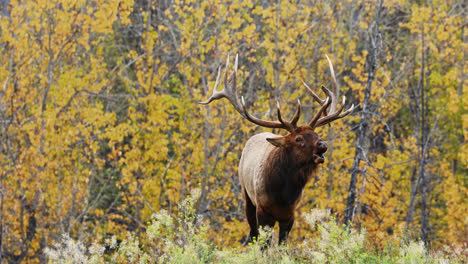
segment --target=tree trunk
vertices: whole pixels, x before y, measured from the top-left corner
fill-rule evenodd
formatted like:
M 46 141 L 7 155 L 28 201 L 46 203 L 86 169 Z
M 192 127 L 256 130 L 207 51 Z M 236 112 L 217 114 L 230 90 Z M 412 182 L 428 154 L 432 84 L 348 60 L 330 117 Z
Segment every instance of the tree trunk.
M 365 141 L 368 128 L 368 124 L 367 115 L 372 84 L 374 79 L 374 75 L 376 64 L 378 51 L 378 47 L 377 43 L 380 38 L 380 33 L 379 29 L 383 0 L 380 0 L 376 20 L 376 29 L 374 37 L 369 39 L 370 51 L 367 58 L 368 70 L 368 78 L 365 90 L 365 96 L 361 113 L 361 121 L 360 121 L 357 133 L 357 143 L 355 149 L 355 153 L 349 187 L 344 219 L 346 226 L 350 226 L 353 221 L 356 197 L 357 176 L 360 171 L 359 166 L 361 160 L 366 161 Z
M 424 26 L 423 24 L 422 37 L 422 55 L 421 78 L 420 84 L 421 96 L 421 117 L 420 140 L 420 168 L 419 173 L 421 181 L 420 189 L 421 195 L 421 238 L 427 247 L 428 241 L 428 203 L 427 199 L 428 187 L 429 183 L 425 172 L 426 158 L 427 150 L 428 128 L 426 124 L 427 107 L 426 96 L 425 87 L 426 89 L 425 80 L 425 72 L 426 68 L 425 61 L 426 56 L 425 55 L 426 51 L 424 35 Z
M 421 197 L 420 203 L 421 213 L 420 211 L 421 222 L 420 231 L 422 240 L 427 247 L 428 243 L 429 215 L 428 193 L 430 186 L 430 182 L 427 175 L 425 166 L 427 162 L 428 154 L 430 132 L 428 127 L 426 118 L 428 114 L 426 92 L 425 74 L 427 66 L 426 63 L 426 57 L 427 50 L 425 45 L 424 32 L 424 25 L 422 26 L 421 41 L 421 70 L 419 83 L 417 88 L 419 95 L 415 97 L 416 103 L 418 105 L 416 113 L 418 141 L 418 154 L 419 158 L 418 171 L 416 180 L 412 182 L 409 207 L 406 219 L 406 230 L 410 228 L 413 221 L 415 201 L 419 190 Z M 433 128 L 435 128 L 437 121 L 436 121 Z

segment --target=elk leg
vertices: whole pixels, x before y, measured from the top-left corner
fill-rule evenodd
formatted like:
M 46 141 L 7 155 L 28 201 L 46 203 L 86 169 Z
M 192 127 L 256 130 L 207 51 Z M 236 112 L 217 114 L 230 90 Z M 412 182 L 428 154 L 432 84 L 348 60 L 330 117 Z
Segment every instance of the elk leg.
M 275 223 L 275 220 L 272 215 L 269 214 L 264 212 L 261 208 L 257 208 L 257 218 L 258 226 L 260 227 L 264 227 L 269 226 L 267 227 L 273 228 Z M 270 238 L 266 241 L 266 245 L 261 249 L 265 249 L 268 245 L 269 246 L 271 242 L 271 238 Z
M 244 246 L 253 241 L 258 235 L 258 227 L 256 213 L 256 208 L 253 204 L 251 200 L 245 190 L 243 190 L 243 194 L 245 202 L 245 210 L 248 223 L 250 227 L 250 233 L 248 237 L 242 244 Z
M 279 224 L 279 229 L 280 227 L 279 234 L 279 240 L 278 244 L 281 245 L 281 243 L 285 243 L 287 239 L 289 233 L 293 225 L 294 221 L 294 217 L 292 217 L 292 218 L 286 221 L 280 221 Z

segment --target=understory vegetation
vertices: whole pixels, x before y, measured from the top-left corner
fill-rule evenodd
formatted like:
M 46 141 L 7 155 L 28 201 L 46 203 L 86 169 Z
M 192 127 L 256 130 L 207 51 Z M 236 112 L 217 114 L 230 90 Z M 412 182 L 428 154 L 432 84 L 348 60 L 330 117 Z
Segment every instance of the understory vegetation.
M 299 243 L 291 243 L 276 246 L 273 229 L 261 229 L 257 240 L 245 247 L 241 246 L 221 249 L 210 240 L 207 231 L 209 227 L 204 220 L 196 214 L 194 206 L 198 194 L 195 190 L 191 196 L 180 204 L 180 213 L 176 216 L 171 216 L 165 211 L 154 214 L 146 230 L 146 239 L 141 239 L 130 234 L 124 239 L 118 242 L 114 236 L 103 243 L 94 243 L 87 247 L 67 236 L 62 237 L 61 241 L 45 251 L 50 263 L 185 263 L 189 264 L 202 263 L 282 263 L 286 264 L 299 263 L 408 263 L 414 264 L 423 263 L 466 263 L 468 251 L 466 248 L 454 248 L 443 251 L 432 252 L 426 249 L 423 242 L 394 237 L 382 248 L 377 248 L 368 238 L 365 230 L 357 231 L 338 224 L 328 210 L 314 209 L 302 216 L 311 229 L 315 230 L 316 236 L 305 239 Z

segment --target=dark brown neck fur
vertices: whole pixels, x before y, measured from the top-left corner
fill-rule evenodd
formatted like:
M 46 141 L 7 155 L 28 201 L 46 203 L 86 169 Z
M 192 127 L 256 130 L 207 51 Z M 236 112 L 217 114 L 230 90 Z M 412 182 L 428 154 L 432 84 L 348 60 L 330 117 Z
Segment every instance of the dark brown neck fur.
M 301 161 L 300 157 L 293 157 L 291 149 L 280 147 L 276 147 L 269 155 L 266 161 L 264 170 L 267 195 L 272 201 L 281 206 L 290 206 L 299 198 L 306 184 L 318 166 L 310 159 Z

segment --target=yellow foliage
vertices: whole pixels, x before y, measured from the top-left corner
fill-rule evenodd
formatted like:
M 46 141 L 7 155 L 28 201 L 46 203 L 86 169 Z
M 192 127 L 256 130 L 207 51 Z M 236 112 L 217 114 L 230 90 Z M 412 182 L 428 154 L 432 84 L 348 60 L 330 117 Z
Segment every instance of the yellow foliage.
M 198 212 L 210 223 L 209 235 L 217 245 L 235 247 L 248 231 L 237 175 L 237 166 L 242 149 L 249 136 L 270 129 L 259 128 L 246 121 L 224 100 L 202 107 L 195 103 L 208 97 L 215 83 L 218 68 L 224 65 L 227 56 L 239 54 L 238 93 L 247 99 L 250 112 L 265 119 L 275 119 L 275 102 L 279 100 L 285 116 L 293 115 L 297 98 L 303 105 L 302 123 L 308 122 L 318 107 L 302 85 L 302 79 L 324 99 L 320 86 L 333 87 L 325 53 L 333 60 L 341 95 L 346 95 L 350 104 L 358 105 L 356 113 L 317 131 L 328 143 L 327 162 L 321 166 L 305 190 L 298 214 L 317 207 L 331 209 L 341 220 L 346 204 L 350 172 L 354 159 L 356 124 L 361 121 L 360 109 L 368 79 L 368 38 L 375 27 L 376 4 L 369 2 L 357 5 L 355 1 L 319 1 L 315 3 L 282 0 L 279 4 L 230 0 L 225 2 L 178 0 L 166 7 L 155 1 L 145 6 L 130 0 L 82 1 L 10 1 L 11 8 L 0 16 L 0 81 L 0 181 L 2 192 L 2 209 L 3 250 L 31 263 L 38 262 L 38 253 L 45 244 L 50 245 L 64 233 L 88 242 L 95 238 L 107 239 L 113 235 L 125 237 L 128 230 L 145 237 L 144 227 L 153 213 L 162 209 L 179 214 L 179 204 L 193 188 L 199 188 L 202 192 L 196 203 Z M 440 0 L 428 5 L 385 0 L 377 67 L 371 89 L 367 155 L 360 163 L 355 224 L 366 229 L 377 244 L 384 245 L 393 236 L 405 233 L 410 194 L 417 175 L 420 148 L 417 109 L 421 75 L 427 90 L 427 121 L 431 132 L 429 144 L 427 173 L 433 181 L 430 200 L 433 245 L 465 242 L 468 217 L 466 175 L 468 150 L 464 141 L 468 136 L 468 118 L 466 106 L 466 33 L 462 30 L 465 20 L 456 6 Z M 315 234 L 299 216 L 291 237 L 294 242 Z M 413 225 L 419 225 L 420 217 L 415 217 Z M 425 65 L 421 63 L 425 51 Z

